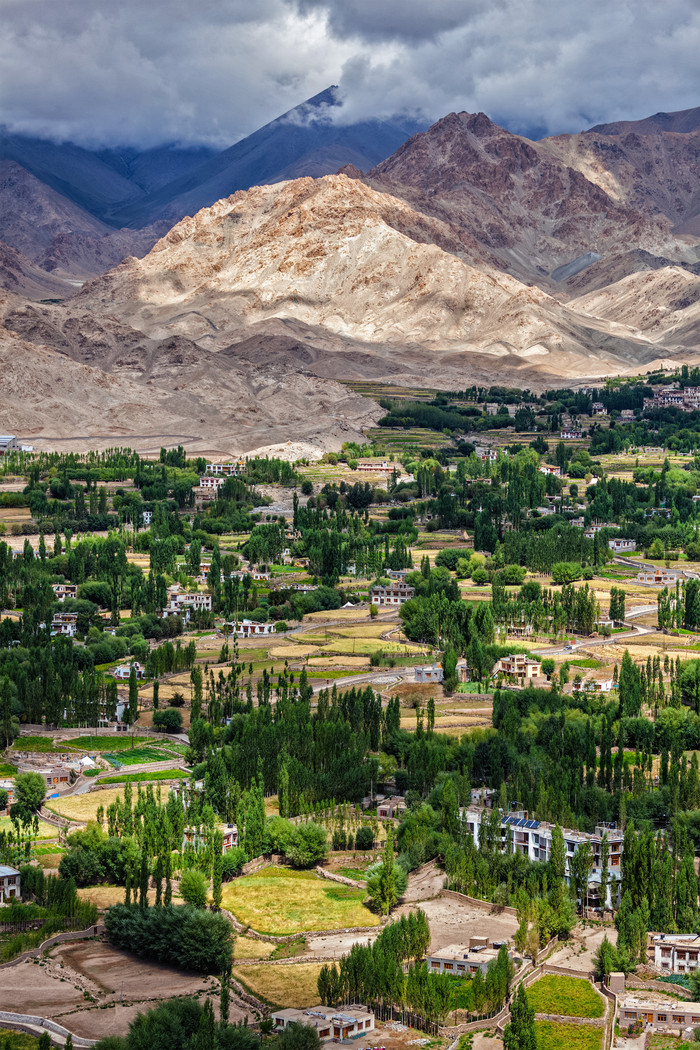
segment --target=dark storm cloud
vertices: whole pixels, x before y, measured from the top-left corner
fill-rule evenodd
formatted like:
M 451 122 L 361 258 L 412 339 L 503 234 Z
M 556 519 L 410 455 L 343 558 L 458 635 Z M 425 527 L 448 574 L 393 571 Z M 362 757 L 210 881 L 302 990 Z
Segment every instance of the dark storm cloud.
M 110 6 L 85 0 L 0 0 L 0 122 L 25 132 L 88 143 L 151 145 L 165 141 L 229 143 L 330 84 L 339 82 L 345 105 L 336 117 L 348 121 L 370 116 L 420 112 L 432 120 L 454 109 L 481 110 L 514 129 L 541 128 L 550 132 L 573 131 L 600 122 L 699 105 L 700 5 L 694 0 L 416 0 L 197 0 L 123 0 Z

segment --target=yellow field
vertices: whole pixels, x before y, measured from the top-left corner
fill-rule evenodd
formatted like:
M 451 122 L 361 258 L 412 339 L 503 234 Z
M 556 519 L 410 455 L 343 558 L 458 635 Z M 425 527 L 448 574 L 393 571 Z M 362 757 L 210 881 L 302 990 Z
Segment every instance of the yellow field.
M 85 822 L 96 819 L 97 810 L 101 805 L 105 810 L 118 798 L 123 799 L 123 786 L 118 786 L 81 795 L 51 800 L 47 805 L 47 809 L 76 822 Z
M 293 1007 L 306 1008 L 318 1004 L 319 1000 L 317 982 L 322 963 L 305 963 L 299 964 L 292 963 L 285 965 L 234 966 L 233 976 L 240 978 L 254 993 L 280 1008 Z
M 283 935 L 314 930 L 337 929 L 356 926 L 377 926 L 380 919 L 362 903 L 365 896 L 364 891 L 342 886 L 322 880 L 313 874 L 272 867 L 252 875 L 243 877 L 226 884 L 223 891 L 223 903 L 240 921 L 260 933 Z
M 257 959 L 267 959 L 278 946 L 273 942 L 263 941 L 250 937 L 242 936 L 238 936 L 234 943 L 234 960 Z
M 311 644 L 293 644 L 291 645 L 281 645 L 270 648 L 269 653 L 270 658 L 275 659 L 285 659 L 298 660 L 308 655 L 318 655 L 318 646 Z
M 57 837 L 58 831 L 56 827 L 40 819 L 38 831 L 38 839 L 52 839 Z M 9 816 L 4 817 L 0 817 L 0 832 L 14 831 L 14 827 Z

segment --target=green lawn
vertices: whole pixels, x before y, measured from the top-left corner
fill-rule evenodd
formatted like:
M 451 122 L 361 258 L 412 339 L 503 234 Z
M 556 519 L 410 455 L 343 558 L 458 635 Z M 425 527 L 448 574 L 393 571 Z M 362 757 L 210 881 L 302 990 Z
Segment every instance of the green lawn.
M 535 1021 L 538 1050 L 600 1050 L 604 1029 L 591 1026 L 560 1023 L 545 1021 Z M 528 999 L 530 990 L 528 988 Z
M 5 1050 L 36 1050 L 39 1042 L 38 1039 L 27 1034 L 3 1028 L 0 1031 L 0 1040 Z
M 104 752 L 103 757 L 113 765 L 118 767 L 122 765 L 131 765 L 163 761 L 167 761 L 172 758 L 160 750 L 150 747 L 142 747 L 129 750 L 123 750 L 116 753 L 112 753 Z
M 358 926 L 377 926 L 380 918 L 364 905 L 365 891 L 322 880 L 312 873 L 271 867 L 255 874 L 234 880 L 224 886 L 223 903 L 242 922 L 258 932 L 279 935 L 328 929 L 336 929 Z
M 556 1014 L 579 1017 L 602 1017 L 604 1013 L 604 1003 L 600 995 L 596 993 L 586 979 L 564 976 L 546 975 L 529 987 L 527 993 L 529 1003 L 536 1013 Z
M 49 839 L 56 838 L 58 834 L 57 828 L 40 818 L 37 839 Z M 14 831 L 14 827 L 9 816 L 0 817 L 0 832 Z
M 142 736 L 133 736 L 126 734 L 108 736 L 92 735 L 82 735 L 69 742 L 70 746 L 84 750 L 96 752 L 111 752 L 127 750 L 151 743 L 153 739 Z
M 101 784 L 113 784 L 155 781 L 162 781 L 178 779 L 185 779 L 190 775 L 180 769 L 171 769 L 140 773 L 129 773 L 98 778 Z
M 17 772 L 17 767 L 9 763 L 0 762 L 0 777 L 14 776 Z
M 13 742 L 12 749 L 19 751 L 49 753 L 63 753 L 69 749 L 65 744 L 58 747 L 54 746 L 52 738 L 47 736 L 20 736 Z

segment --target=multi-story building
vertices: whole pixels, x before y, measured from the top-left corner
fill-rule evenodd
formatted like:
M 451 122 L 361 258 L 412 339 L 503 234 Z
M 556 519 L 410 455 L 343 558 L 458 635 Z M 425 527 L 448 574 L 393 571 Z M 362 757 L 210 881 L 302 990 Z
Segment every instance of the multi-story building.
M 240 621 L 233 621 L 222 625 L 238 638 L 244 638 L 262 636 L 268 635 L 274 633 L 275 624 L 271 623 L 265 623 L 246 619 Z
M 77 584 L 56 583 L 58 584 L 51 585 L 57 600 L 62 602 L 67 598 L 72 599 L 77 598 L 77 594 L 78 588 Z
M 221 476 L 206 475 L 199 478 L 199 488 L 203 490 L 218 490 L 225 482 L 225 477 Z
M 193 592 L 181 591 L 178 585 L 173 585 L 168 590 L 168 604 L 163 611 L 162 618 L 183 613 L 187 609 L 212 611 L 212 594 L 205 592 Z
M 21 892 L 21 877 L 20 872 L 16 869 L 7 865 L 0 865 L 0 905 L 14 898 L 20 899 Z
M 594 402 L 591 406 L 592 414 L 595 416 L 607 416 L 608 412 L 603 403 L 599 402 Z
M 550 464 L 542 464 L 539 468 L 539 472 L 548 475 L 559 477 L 561 476 L 561 470 L 559 466 L 555 466 Z
M 397 606 L 402 604 L 414 596 L 414 588 L 401 581 L 394 581 L 388 586 L 377 585 L 372 588 L 371 597 L 371 604 L 378 606 Z
M 601 852 L 603 836 L 607 834 L 608 848 L 608 883 L 606 896 L 608 909 L 617 901 L 624 836 L 623 832 L 613 825 L 599 824 L 593 834 L 562 828 L 566 851 L 565 874 L 568 879 L 570 872 L 570 863 L 582 843 L 589 842 L 593 852 L 593 867 L 589 887 L 589 907 L 598 907 L 602 856 Z M 523 811 L 509 814 L 500 813 L 500 847 L 502 852 L 521 853 L 532 861 L 550 861 L 552 837 L 555 825 L 530 819 Z M 482 825 L 494 819 L 493 812 L 478 806 L 469 806 L 460 811 L 462 819 L 476 846 L 480 845 Z
M 628 409 L 624 409 L 620 411 L 620 422 L 630 422 L 634 420 L 635 414 L 633 410 Z
M 509 679 L 523 679 L 527 680 L 541 677 L 541 663 L 528 657 L 524 654 L 512 654 L 503 657 L 497 662 L 493 670 L 492 677 L 496 678 L 501 675 Z
M 77 623 L 78 613 L 57 613 L 53 618 L 51 625 L 51 636 L 61 635 L 69 637 L 74 637 L 77 632 Z
M 700 935 L 692 934 L 662 934 L 652 935 L 650 947 L 653 951 L 653 963 L 656 968 L 671 973 L 687 973 L 698 968 L 700 949 Z
M 229 476 L 238 476 L 246 472 L 246 464 L 245 460 L 232 461 L 221 463 L 213 463 L 207 464 L 207 474 L 211 474 L 228 477 Z
M 398 818 L 404 814 L 407 808 L 406 802 L 403 796 L 393 796 L 384 799 L 378 804 L 377 813 L 378 819 L 383 820 Z

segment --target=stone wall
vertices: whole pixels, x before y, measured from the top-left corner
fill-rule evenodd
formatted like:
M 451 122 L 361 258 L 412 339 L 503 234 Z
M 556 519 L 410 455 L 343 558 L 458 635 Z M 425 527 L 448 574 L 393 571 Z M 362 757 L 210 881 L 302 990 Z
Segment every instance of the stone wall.
M 16 965 L 21 962 L 33 958 L 37 958 L 42 954 L 44 950 L 57 944 L 69 941 L 86 939 L 97 936 L 103 933 L 105 929 L 104 924 L 98 923 L 82 931 L 69 931 L 57 934 L 49 938 L 43 942 L 36 948 L 23 953 L 19 956 L 9 962 L 0 965 L 0 970 Z

